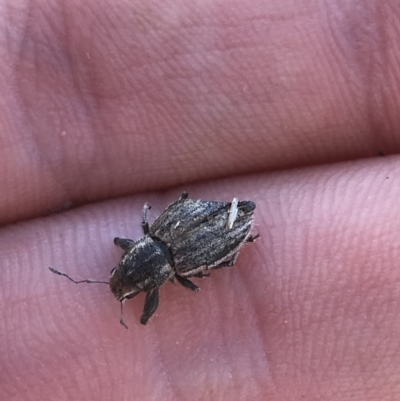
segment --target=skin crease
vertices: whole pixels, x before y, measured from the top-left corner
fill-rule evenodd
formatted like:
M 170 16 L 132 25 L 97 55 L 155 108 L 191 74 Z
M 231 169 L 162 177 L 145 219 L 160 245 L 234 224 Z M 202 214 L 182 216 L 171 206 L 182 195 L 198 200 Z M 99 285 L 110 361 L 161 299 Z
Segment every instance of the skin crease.
M 1 304 L 0 347 L 0 399 L 9 400 L 226 400 L 393 400 L 400 392 L 400 336 L 400 284 L 398 224 L 400 220 L 399 139 L 398 1 L 342 2 L 292 1 L 270 2 L 218 1 L 176 2 L 136 2 L 1 2 L 0 113 L 0 206 Z M 143 295 L 125 304 L 124 318 L 130 329 L 118 325 L 119 305 L 104 284 L 76 285 L 47 271 L 52 265 L 76 278 L 106 279 L 122 253 L 111 242 L 117 236 L 139 239 L 142 203 L 152 203 L 151 221 L 185 189 L 194 198 L 229 200 L 235 196 L 257 202 L 255 231 L 261 234 L 260 240 L 244 248 L 234 268 L 215 271 L 210 279 L 194 280 L 203 289 L 198 295 L 171 283 L 161 289 L 160 310 L 145 328 L 138 323 L 144 299 Z M 78 207 L 62 213 L 43 216 L 69 202 Z M 377 158 L 379 151 L 393 156 Z

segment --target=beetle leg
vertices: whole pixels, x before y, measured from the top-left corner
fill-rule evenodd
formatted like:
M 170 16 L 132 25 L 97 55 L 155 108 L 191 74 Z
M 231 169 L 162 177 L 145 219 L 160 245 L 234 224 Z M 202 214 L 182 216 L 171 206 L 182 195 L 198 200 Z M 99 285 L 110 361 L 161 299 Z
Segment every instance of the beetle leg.
M 114 243 L 125 251 L 126 251 L 131 248 L 134 243 L 134 241 L 130 239 L 120 238 L 116 237 L 115 239 L 114 237 Z
M 148 210 L 152 209 L 151 208 L 151 206 L 147 203 L 146 202 L 143 208 L 143 216 L 141 225 L 144 233 L 146 236 L 149 232 L 149 224 L 147 218 Z
M 192 277 L 202 278 L 206 277 L 210 277 L 210 273 L 198 272 L 200 273 L 197 273 L 191 276 Z
M 188 198 L 188 192 L 184 191 L 181 195 L 179 199 L 180 200 L 184 200 Z
M 179 283 L 186 288 L 187 288 L 193 291 L 197 292 L 201 289 L 191 281 L 189 279 L 182 277 L 178 275 L 175 275 L 176 278 Z
M 158 307 L 159 301 L 159 290 L 160 289 L 156 288 L 147 292 L 144 307 L 143 313 L 140 320 L 141 324 L 146 325 L 151 317 L 153 316 L 156 311 Z
M 238 252 L 233 255 L 232 259 L 231 259 L 227 261 L 222 262 L 219 264 L 209 269 L 218 269 L 226 267 L 230 267 L 234 265 L 238 257 L 239 253 L 240 252 Z
M 256 242 L 254 241 L 260 237 L 260 236 L 261 235 L 257 234 L 253 236 L 252 235 L 248 236 L 245 241 L 247 243 Z

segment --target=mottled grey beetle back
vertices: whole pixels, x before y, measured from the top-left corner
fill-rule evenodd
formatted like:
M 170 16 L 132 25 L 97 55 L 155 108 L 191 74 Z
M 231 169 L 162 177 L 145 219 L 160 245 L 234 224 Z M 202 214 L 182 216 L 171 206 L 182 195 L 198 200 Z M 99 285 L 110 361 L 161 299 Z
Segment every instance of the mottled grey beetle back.
M 167 208 L 153 224 L 150 228 L 150 235 L 170 245 L 170 249 L 175 265 L 175 273 L 186 278 L 218 266 L 239 251 L 249 234 L 252 227 L 255 204 L 250 201 L 238 202 L 235 211 L 236 216 L 230 228 L 228 227 L 231 203 L 225 202 L 194 200 L 187 198 L 181 198 Z

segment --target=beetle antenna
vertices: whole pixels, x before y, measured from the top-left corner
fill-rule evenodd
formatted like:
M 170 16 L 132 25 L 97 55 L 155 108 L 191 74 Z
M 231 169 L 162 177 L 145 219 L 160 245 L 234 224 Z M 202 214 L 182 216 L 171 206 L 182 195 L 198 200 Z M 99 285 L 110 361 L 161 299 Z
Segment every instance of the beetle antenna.
M 126 328 L 127 330 L 128 328 L 128 327 L 123 320 L 123 302 L 120 302 L 121 306 L 121 313 L 120 320 L 120 324 Z
M 61 272 L 58 270 L 52 267 L 49 267 L 49 270 L 55 274 L 66 277 L 67 278 L 76 284 L 83 283 L 98 283 L 109 284 L 108 282 L 104 281 L 92 280 L 88 279 L 84 280 L 78 280 L 80 281 L 75 280 L 65 273 Z

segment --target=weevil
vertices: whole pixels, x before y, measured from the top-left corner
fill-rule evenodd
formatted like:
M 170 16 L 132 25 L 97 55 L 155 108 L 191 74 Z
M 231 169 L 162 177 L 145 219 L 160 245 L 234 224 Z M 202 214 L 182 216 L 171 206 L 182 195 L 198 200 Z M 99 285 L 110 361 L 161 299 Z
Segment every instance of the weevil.
M 232 202 L 207 201 L 190 199 L 185 191 L 178 200 L 169 205 L 150 226 L 148 219 L 148 212 L 151 206 L 146 203 L 143 208 L 142 227 L 145 236 L 136 241 L 124 238 L 115 238 L 114 243 L 121 248 L 124 252 L 118 265 L 112 269 L 109 282 L 90 280 L 77 281 L 55 269 L 49 268 L 52 272 L 66 277 L 76 283 L 106 283 L 115 297 L 121 304 L 121 324 L 127 327 L 122 318 L 122 303 L 142 292 L 146 293 L 144 308 L 140 322 L 146 324 L 156 311 L 159 303 L 159 288 L 168 281 L 177 282 L 196 293 L 201 289 L 188 278 L 194 277 L 201 278 L 209 275 L 210 270 L 234 265 L 244 243 L 253 242 L 259 235 L 251 235 L 254 219 L 255 202 L 249 201 L 239 201 L 235 197 Z

